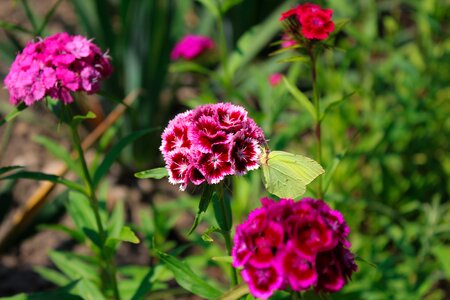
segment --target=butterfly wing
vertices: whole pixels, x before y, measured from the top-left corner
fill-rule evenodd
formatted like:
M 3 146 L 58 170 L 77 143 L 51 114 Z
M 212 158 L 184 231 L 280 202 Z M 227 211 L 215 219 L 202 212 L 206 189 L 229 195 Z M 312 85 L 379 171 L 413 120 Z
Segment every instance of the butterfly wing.
M 315 161 L 307 157 L 282 151 L 271 151 L 268 155 L 266 164 L 262 164 L 263 172 L 263 181 L 266 188 L 270 193 L 282 198 L 297 198 L 306 192 L 306 185 L 313 181 L 318 176 L 325 172 L 323 168 Z

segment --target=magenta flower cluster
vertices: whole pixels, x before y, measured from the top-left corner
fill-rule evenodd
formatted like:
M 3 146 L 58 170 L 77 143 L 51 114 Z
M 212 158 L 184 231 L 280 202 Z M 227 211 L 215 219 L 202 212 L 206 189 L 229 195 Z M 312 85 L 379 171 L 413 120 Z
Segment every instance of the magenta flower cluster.
M 207 36 L 197 35 L 187 34 L 189 35 L 184 36 L 181 40 L 177 42 L 171 53 L 171 59 L 176 60 L 182 58 L 186 60 L 192 60 L 196 58 L 205 52 L 214 48 L 215 44 L 213 40 Z
M 351 277 L 352 273 L 357 270 L 353 254 L 348 250 L 350 243 L 347 239 L 350 230 L 340 212 L 332 209 L 323 201 L 309 198 L 305 198 L 298 202 L 288 199 L 281 199 L 279 203 L 267 198 L 262 198 L 262 207 L 251 212 L 247 221 L 237 227 L 232 254 L 234 268 L 243 267 L 241 274 L 243 278 L 248 285 L 253 296 L 263 298 L 268 298 L 277 290 L 283 290 L 289 288 L 295 291 L 302 291 L 314 287 L 317 291 L 335 292 L 341 289 Z
M 169 182 L 173 184 L 181 184 L 183 190 L 190 182 L 197 186 L 205 181 L 209 184 L 217 184 L 228 175 L 241 175 L 250 170 L 258 169 L 261 151 L 260 147 L 265 141 L 263 132 L 252 119 L 247 116 L 247 112 L 243 107 L 226 103 L 221 103 L 200 106 L 193 110 L 177 115 L 168 125 L 162 135 L 162 144 L 160 149 L 164 157 L 169 175 Z
M 71 92 L 83 91 L 91 94 L 98 91 L 101 80 L 110 75 L 112 68 L 108 56 L 89 40 L 82 36 L 72 36 L 66 33 L 58 33 L 44 39 L 28 43 L 21 53 L 17 55 L 4 82 L 10 94 L 10 101 L 14 106 L 23 101 L 28 106 L 48 96 L 59 99 L 65 103 L 71 103 L 73 99 Z

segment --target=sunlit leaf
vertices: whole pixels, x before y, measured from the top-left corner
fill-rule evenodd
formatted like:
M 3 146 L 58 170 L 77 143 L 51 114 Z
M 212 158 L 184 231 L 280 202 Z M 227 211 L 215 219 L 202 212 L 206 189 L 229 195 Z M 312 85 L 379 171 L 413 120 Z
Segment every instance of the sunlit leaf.
M 161 179 L 168 176 L 168 171 L 163 167 L 159 167 L 161 168 L 156 168 L 143 171 L 136 173 L 135 172 L 135 177 L 142 179 L 152 178 L 153 179 Z
M 243 283 L 239 285 L 234 287 L 230 290 L 223 294 L 219 299 L 220 300 L 232 300 L 239 299 L 243 296 L 250 293 L 249 288 L 247 284 L 245 283 Z
M 294 85 L 285 77 L 283 77 L 283 81 L 288 90 L 292 95 L 297 102 L 307 110 L 315 122 L 317 119 L 317 117 L 315 109 L 313 105 L 305 95 Z
M 205 281 L 192 271 L 185 263 L 180 261 L 176 258 L 168 254 L 158 251 L 158 256 L 163 262 L 173 273 L 178 284 L 187 290 L 198 296 L 208 299 L 215 299 L 219 298 L 223 294 L 220 290 L 212 286 Z

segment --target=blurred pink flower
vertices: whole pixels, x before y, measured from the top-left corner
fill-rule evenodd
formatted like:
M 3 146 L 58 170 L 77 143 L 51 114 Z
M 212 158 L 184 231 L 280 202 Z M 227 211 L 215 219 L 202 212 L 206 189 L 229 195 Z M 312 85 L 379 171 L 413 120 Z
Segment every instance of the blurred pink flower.
M 353 255 L 348 249 L 350 243 L 347 238 L 349 233 L 349 229 L 340 212 L 332 209 L 323 201 L 309 198 L 305 198 L 298 202 L 288 199 L 282 199 L 278 202 L 267 198 L 262 198 L 262 207 L 255 210 L 250 213 L 247 221 L 237 226 L 232 253 L 234 268 L 243 267 L 242 274 L 244 281 L 248 284 L 252 295 L 261 298 L 269 298 L 276 290 L 290 288 L 295 291 L 309 290 L 312 286 L 317 290 L 328 292 L 335 292 L 341 289 L 351 277 L 352 273 L 357 270 Z
M 66 33 L 58 33 L 44 39 L 28 43 L 21 53 L 17 55 L 4 82 L 10 94 L 10 101 L 14 106 L 23 101 L 28 106 L 48 96 L 59 99 L 65 103 L 73 102 L 72 92 L 84 91 L 90 94 L 97 92 L 100 87 L 100 81 L 109 76 L 112 71 L 109 57 L 105 54 L 92 42 L 81 36 L 71 36 Z
M 288 34 L 283 34 L 282 38 L 282 42 L 281 44 L 282 48 L 288 48 L 293 46 L 297 44 L 297 42 Z
M 214 41 L 210 38 L 206 36 L 196 35 L 189 34 L 185 36 L 176 44 L 171 53 L 171 59 L 176 60 L 182 58 L 186 60 L 191 60 L 199 56 L 205 52 L 205 51 L 213 49 L 215 45 Z
M 283 74 L 281 73 L 274 73 L 270 75 L 269 74 L 268 80 L 270 85 L 274 87 L 280 84 L 283 77 Z

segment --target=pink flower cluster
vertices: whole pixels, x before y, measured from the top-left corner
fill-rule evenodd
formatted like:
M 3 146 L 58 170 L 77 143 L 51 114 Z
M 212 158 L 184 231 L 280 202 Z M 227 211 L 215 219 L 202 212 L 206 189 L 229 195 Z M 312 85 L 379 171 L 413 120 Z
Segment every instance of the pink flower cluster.
M 331 20 L 333 12 L 331 9 L 323 9 L 319 6 L 314 4 L 306 3 L 298 6 L 287 11 L 282 14 L 280 19 L 281 21 L 286 19 L 291 20 L 296 24 L 298 24 L 301 28 L 301 34 L 307 39 L 312 40 L 314 39 L 319 40 L 325 40 L 334 29 L 334 22 Z
M 170 121 L 162 136 L 162 144 L 160 149 L 164 157 L 169 175 L 169 182 L 173 184 L 181 184 L 181 189 L 185 188 L 189 182 L 198 185 L 205 181 L 209 184 L 215 184 L 219 182 L 227 175 L 241 175 L 250 170 L 258 168 L 261 150 L 260 145 L 265 142 L 264 135 L 262 131 L 251 118 L 247 117 L 247 111 L 242 107 L 226 103 L 204 105 L 178 115 Z
M 182 58 L 186 60 L 191 60 L 199 56 L 206 51 L 214 48 L 215 44 L 213 40 L 207 36 L 195 35 L 190 34 L 185 36 L 176 44 L 171 53 L 171 59 L 176 60 Z
M 71 36 L 66 33 L 58 33 L 42 40 L 28 43 L 21 53 L 17 55 L 4 82 L 10 94 L 10 101 L 14 106 L 23 101 L 28 106 L 48 96 L 59 99 L 65 103 L 71 103 L 73 99 L 71 92 L 83 91 L 92 94 L 99 90 L 100 81 L 112 73 L 112 68 L 108 56 L 89 40 L 82 36 Z
M 234 267 L 243 267 L 242 276 L 247 283 L 253 296 L 263 298 L 268 298 L 277 290 L 289 288 L 295 291 L 302 291 L 314 287 L 317 291 L 334 292 L 340 290 L 351 277 L 352 273 L 357 270 L 353 255 L 348 249 L 351 243 L 346 239 L 350 231 L 340 212 L 333 210 L 323 201 L 309 198 L 305 198 L 298 202 L 288 199 L 281 199 L 279 203 L 267 198 L 262 198 L 262 207 L 251 212 L 247 221 L 237 227 L 232 254 Z

